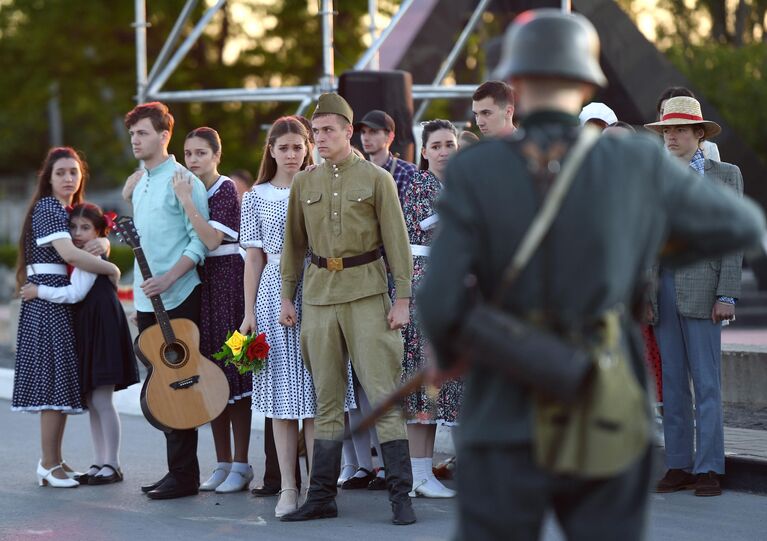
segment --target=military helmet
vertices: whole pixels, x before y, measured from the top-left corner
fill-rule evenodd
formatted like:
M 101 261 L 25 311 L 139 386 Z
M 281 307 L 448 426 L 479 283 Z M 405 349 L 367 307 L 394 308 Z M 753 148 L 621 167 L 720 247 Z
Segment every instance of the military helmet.
M 528 76 L 564 78 L 587 83 L 602 87 L 606 86 L 607 80 L 599 65 L 599 37 L 593 25 L 582 15 L 563 12 L 552 8 L 528 10 L 519 15 L 509 27 L 504 38 L 502 57 L 493 74 L 494 78 L 503 80 L 513 77 Z

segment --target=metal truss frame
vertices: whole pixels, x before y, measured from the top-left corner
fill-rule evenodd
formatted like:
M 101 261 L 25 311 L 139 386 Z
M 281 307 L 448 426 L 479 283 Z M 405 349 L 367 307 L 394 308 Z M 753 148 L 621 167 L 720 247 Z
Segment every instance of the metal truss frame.
M 321 0 L 323 70 L 323 74 L 316 85 L 290 86 L 274 88 L 241 88 L 164 91 L 164 85 L 192 47 L 214 15 L 223 7 L 226 0 L 218 0 L 208 8 L 180 45 L 176 46 L 186 22 L 200 0 L 187 0 L 151 69 L 147 74 L 147 35 L 146 0 L 134 0 L 135 7 L 136 76 L 137 80 L 136 99 L 138 104 L 154 100 L 169 102 L 218 102 L 231 101 L 252 102 L 275 101 L 298 102 L 297 113 L 301 113 L 324 92 L 337 90 L 334 68 L 333 43 L 333 0 Z M 413 99 L 424 100 L 418 110 L 416 117 L 421 115 L 431 99 L 453 99 L 470 97 L 476 87 L 472 85 L 443 85 L 444 80 L 454 65 L 490 0 L 480 0 L 471 17 L 441 67 L 431 85 L 412 85 Z M 416 0 L 403 0 L 388 26 L 378 36 L 374 36 L 375 28 L 372 22 L 377 12 L 377 0 L 369 0 L 369 5 L 373 42 L 354 65 L 354 70 L 377 69 L 377 57 L 380 47 Z

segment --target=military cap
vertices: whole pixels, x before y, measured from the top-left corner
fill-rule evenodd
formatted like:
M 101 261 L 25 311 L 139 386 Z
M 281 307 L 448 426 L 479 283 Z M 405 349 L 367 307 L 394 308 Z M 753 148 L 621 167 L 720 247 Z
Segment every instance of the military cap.
M 343 117 L 351 124 L 353 124 L 353 113 L 352 109 L 348 103 L 343 97 L 336 93 L 323 93 L 319 98 L 316 108 L 313 114 L 314 117 L 321 114 L 336 114 Z
M 504 38 L 502 57 L 492 77 L 499 79 L 506 79 L 512 77 L 553 77 L 583 82 L 602 87 L 606 85 L 607 80 L 599 64 L 600 43 L 596 30 L 589 20 L 580 14 L 566 13 L 554 8 L 543 8 L 524 12 L 510 25 Z

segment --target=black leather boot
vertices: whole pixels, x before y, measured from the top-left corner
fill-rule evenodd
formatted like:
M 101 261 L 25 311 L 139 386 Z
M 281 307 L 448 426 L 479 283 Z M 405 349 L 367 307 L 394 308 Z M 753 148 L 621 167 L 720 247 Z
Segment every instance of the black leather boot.
M 292 513 L 282 516 L 279 520 L 287 522 L 312 520 L 337 517 L 337 509 L 335 498 L 337 491 L 337 480 L 340 474 L 342 449 L 342 441 L 316 439 L 314 443 L 312 474 L 307 499 L 301 507 Z
M 383 443 L 381 445 L 386 475 L 386 482 L 393 513 L 392 523 L 396 525 L 408 525 L 416 522 L 416 518 L 409 495 L 413 483 L 408 440 L 395 440 Z

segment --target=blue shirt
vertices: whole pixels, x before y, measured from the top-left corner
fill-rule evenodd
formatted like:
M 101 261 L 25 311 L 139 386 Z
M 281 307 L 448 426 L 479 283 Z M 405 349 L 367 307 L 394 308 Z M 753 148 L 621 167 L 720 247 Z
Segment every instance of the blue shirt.
M 206 253 L 206 248 L 193 227 L 173 189 L 172 182 L 174 173 L 179 170 L 191 176 L 193 184 L 193 202 L 202 218 L 208 222 L 209 215 L 205 185 L 171 156 L 153 169 L 144 172 L 132 195 L 135 222 L 142 248 L 153 276 L 157 276 L 167 273 L 183 255 L 197 264 L 203 263 Z M 165 308 L 170 310 L 180 305 L 201 281 L 194 267 L 182 276 L 161 295 Z M 143 280 L 137 261 L 134 265 L 134 304 L 137 311 L 153 312 L 152 303 L 144 294 L 140 287 Z

